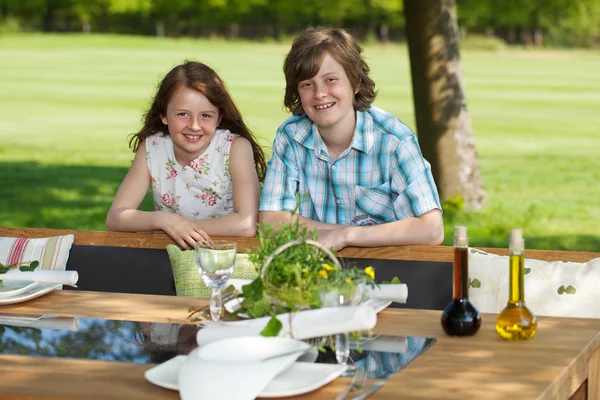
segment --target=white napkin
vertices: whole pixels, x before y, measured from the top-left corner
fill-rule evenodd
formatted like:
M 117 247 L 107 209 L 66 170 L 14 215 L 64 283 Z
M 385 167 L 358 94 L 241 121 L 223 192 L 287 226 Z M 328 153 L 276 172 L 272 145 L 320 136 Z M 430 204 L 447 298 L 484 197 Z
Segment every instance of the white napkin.
M 179 373 L 179 388 L 181 399 L 185 400 L 196 399 L 200 400 L 211 399 L 244 400 L 255 399 L 262 390 L 280 373 L 291 366 L 300 354 L 294 354 L 265 361 L 254 359 L 230 357 L 230 354 L 223 354 L 223 358 L 214 358 L 204 359 L 200 357 L 202 347 L 191 352 L 186 358 Z M 274 354 L 286 352 L 286 348 L 279 347 Z M 287 350 L 293 349 L 295 347 L 288 347 Z M 304 344 L 307 349 L 310 345 Z M 267 340 L 274 338 L 263 338 Z
M 381 300 L 386 300 L 395 302 L 400 303 L 406 303 L 407 298 L 408 294 L 408 289 L 406 284 L 381 284 L 375 287 L 367 286 L 365 290 L 365 297 L 370 298 Z
M 37 317 L 30 321 L 26 321 L 25 318 L 19 317 L 2 316 L 0 319 L 0 325 L 5 325 L 21 327 L 38 328 L 46 328 L 60 330 L 77 331 L 79 328 L 79 320 L 74 317 Z
M 348 332 L 370 330 L 376 325 L 377 315 L 374 309 L 366 305 L 359 305 L 309 310 L 292 313 L 292 322 L 290 330 L 290 313 L 282 314 L 277 316 L 283 326 L 278 336 L 292 336 L 299 340 Z M 215 322 L 207 321 L 203 322 L 203 328 L 198 331 L 197 338 L 198 345 L 201 346 L 216 340 L 230 337 L 253 336 L 258 336 L 267 324 L 271 317 L 261 318 L 230 322 Z
M 16 270 L 11 270 L 4 274 L 0 274 L 0 280 L 12 280 L 41 282 L 62 284 L 64 285 L 75 286 L 78 280 L 78 271 L 66 271 L 46 270 L 27 272 Z

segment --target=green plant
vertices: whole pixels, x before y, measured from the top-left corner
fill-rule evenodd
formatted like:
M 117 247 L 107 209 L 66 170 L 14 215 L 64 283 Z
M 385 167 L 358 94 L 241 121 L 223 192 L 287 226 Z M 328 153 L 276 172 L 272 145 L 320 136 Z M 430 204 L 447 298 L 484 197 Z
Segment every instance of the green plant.
M 36 260 L 31 262 L 27 261 L 6 265 L 0 263 L 0 274 L 4 274 L 12 269 L 16 269 L 18 267 L 20 271 L 25 272 L 31 272 L 35 270 L 39 265 L 39 261 Z M 0 280 L 0 287 L 3 286 L 2 280 Z
M 249 252 L 249 258 L 255 265 L 260 276 L 250 284 L 243 287 L 241 295 L 244 299 L 237 313 L 244 313 L 253 318 L 312 308 L 319 308 L 321 304 L 319 293 L 334 289 L 353 294 L 357 284 L 375 285 L 373 268 L 369 267 L 364 270 L 356 267 L 343 267 L 333 253 L 323 248 L 318 244 L 316 231 L 310 231 L 295 218 L 294 222 L 283 224 L 277 232 L 268 224 L 260 224 L 258 230 L 259 247 Z M 277 318 L 273 318 L 262 334 L 268 336 L 277 335 L 281 327 Z M 292 212 L 292 217 L 298 211 L 299 199 L 297 199 L 297 207 Z

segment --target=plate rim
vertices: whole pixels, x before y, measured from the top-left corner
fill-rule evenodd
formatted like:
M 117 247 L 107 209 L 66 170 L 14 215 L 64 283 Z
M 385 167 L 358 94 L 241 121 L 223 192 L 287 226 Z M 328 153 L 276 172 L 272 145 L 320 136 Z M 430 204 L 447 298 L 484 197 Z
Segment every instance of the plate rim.
M 16 296 L 0 298 L 0 305 L 4 305 L 13 304 L 26 301 L 32 299 L 39 297 L 43 295 L 59 288 L 63 285 L 58 283 L 35 282 L 39 284 L 28 291 Z
M 297 361 L 288 368 L 293 368 L 298 364 L 305 366 L 314 365 L 322 366 L 331 366 L 332 372 L 324 378 L 320 378 L 300 389 L 284 391 L 264 393 L 264 390 L 259 393 L 257 397 L 262 398 L 289 397 L 307 393 L 315 390 L 329 383 L 341 375 L 348 367 L 347 365 L 337 364 L 330 364 L 310 363 Z M 160 364 L 155 365 L 145 371 L 144 376 L 149 382 L 157 386 L 170 390 L 179 391 L 179 382 L 166 381 L 160 379 L 160 370 L 167 368 L 165 364 L 179 364 L 171 368 L 175 368 L 177 373 L 175 374 L 178 378 L 178 372 L 187 357 L 186 355 L 178 355 Z M 276 376 L 273 380 L 277 380 Z M 267 390 L 268 384 L 265 388 Z
M 310 384 L 305 385 L 304 387 L 292 390 L 275 392 L 270 392 L 264 393 L 264 390 L 259 393 L 257 397 L 262 398 L 288 397 L 295 396 L 311 392 L 329 383 L 338 377 L 348 369 L 348 365 L 338 364 L 310 363 L 300 362 L 295 362 L 290 368 L 300 365 L 317 365 L 321 368 L 329 368 L 332 370 L 328 375 L 322 376 L 318 379 L 316 379 Z M 268 389 L 268 384 L 264 389 Z M 276 380 L 277 376 L 273 379 Z
M 27 283 L 23 286 L 18 288 L 11 291 L 0 291 L 0 299 L 9 298 L 13 297 L 25 292 L 29 291 L 34 288 L 38 286 L 40 282 L 23 280 L 5 280 L 4 285 L 8 282 L 14 283 L 16 282 L 23 283 Z M 0 281 L 1 279 L 2 275 L 0 275 Z

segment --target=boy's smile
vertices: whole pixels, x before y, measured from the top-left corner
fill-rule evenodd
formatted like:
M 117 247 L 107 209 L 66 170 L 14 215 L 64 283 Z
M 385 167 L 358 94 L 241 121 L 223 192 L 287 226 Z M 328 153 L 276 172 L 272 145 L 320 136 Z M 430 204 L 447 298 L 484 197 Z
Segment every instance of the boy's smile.
M 329 53 L 325 54 L 319 70 L 315 76 L 302 81 L 298 85 L 298 90 L 302 106 L 306 114 L 317 126 L 321 135 L 353 135 L 355 120 L 355 114 L 353 106 L 355 91 L 348 78 L 342 65 Z

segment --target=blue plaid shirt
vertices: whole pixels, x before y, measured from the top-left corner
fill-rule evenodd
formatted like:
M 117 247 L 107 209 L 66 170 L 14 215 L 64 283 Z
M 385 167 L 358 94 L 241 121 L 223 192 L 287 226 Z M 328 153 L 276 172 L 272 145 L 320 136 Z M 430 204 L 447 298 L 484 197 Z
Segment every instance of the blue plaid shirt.
M 305 115 L 290 117 L 279 127 L 273 145 L 273 154 L 268 163 L 265 181 L 261 196 L 260 211 L 292 211 L 296 205 L 296 193 L 300 194 L 302 201 L 299 212 L 301 216 L 324 223 L 351 225 L 369 225 L 385 223 L 418 216 L 433 209 L 441 209 L 438 192 L 431 173 L 430 164 L 423 158 L 415 135 L 412 130 L 392 115 L 372 105 L 366 112 L 357 111 L 355 132 L 350 146 L 333 162 L 315 124 Z

